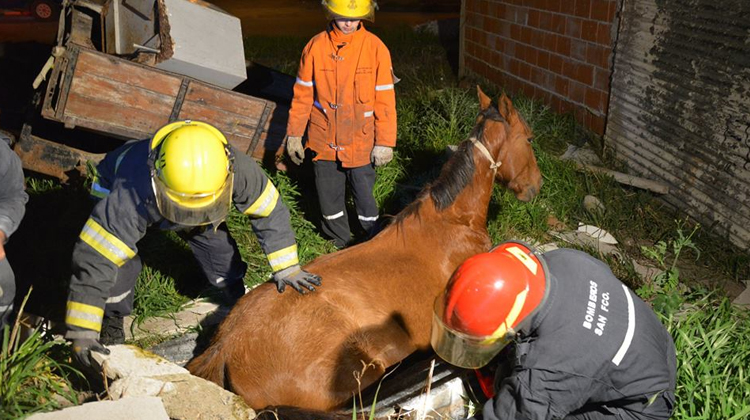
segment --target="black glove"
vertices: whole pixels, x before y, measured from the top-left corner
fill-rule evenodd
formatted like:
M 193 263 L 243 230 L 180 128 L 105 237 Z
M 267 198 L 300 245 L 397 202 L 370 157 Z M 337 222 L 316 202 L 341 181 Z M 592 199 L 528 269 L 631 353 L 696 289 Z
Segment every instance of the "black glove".
M 275 273 L 274 272 L 273 279 L 276 283 L 278 292 L 283 293 L 287 284 L 303 295 L 307 292 L 303 287 L 310 291 L 315 291 L 315 287 L 312 285 L 321 286 L 321 280 L 320 276 L 306 272 L 299 265 L 295 265 Z
M 72 350 L 77 361 L 87 368 L 92 368 L 92 363 L 91 352 L 95 351 L 105 355 L 110 355 L 110 350 L 106 348 L 96 339 L 84 338 L 80 338 L 72 340 Z

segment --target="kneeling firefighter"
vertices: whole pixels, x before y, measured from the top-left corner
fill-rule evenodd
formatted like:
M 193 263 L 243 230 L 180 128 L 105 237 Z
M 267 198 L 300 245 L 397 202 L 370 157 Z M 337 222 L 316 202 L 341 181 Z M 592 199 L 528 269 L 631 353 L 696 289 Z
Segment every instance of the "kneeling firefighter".
M 451 364 L 474 369 L 483 367 L 499 354 L 499 364 L 493 385 L 488 390 L 491 397 L 478 417 L 485 420 L 516 419 L 668 419 L 673 411 L 676 374 L 675 347 L 672 338 L 650 307 L 614 276 L 607 265 L 583 252 L 570 249 L 559 249 L 540 254 L 520 242 L 505 242 L 488 252 L 469 258 L 455 271 L 445 290 L 435 301 L 431 342 L 438 355 Z
M 290 214 L 273 184 L 254 160 L 242 153 L 237 153 L 218 129 L 206 123 L 186 120 L 169 124 L 158 130 L 151 139 L 130 141 L 108 154 L 98 166 L 91 193 L 98 201 L 81 232 L 73 251 L 72 275 L 66 310 L 66 338 L 72 341 L 75 355 L 81 363 L 90 367 L 90 350 L 109 353 L 101 344 L 118 344 L 124 342 L 123 317 L 132 312 L 134 287 L 142 266 L 136 245 L 150 227 L 175 231 L 187 241 L 199 265 L 211 284 L 221 290 L 226 303 L 231 305 L 245 293 L 243 278 L 247 268 L 225 223 L 231 204 L 250 217 L 250 223 L 270 264 L 279 293 L 288 285 L 301 293 L 320 285 L 320 277 L 302 270 L 299 264 L 295 237 L 290 225 Z

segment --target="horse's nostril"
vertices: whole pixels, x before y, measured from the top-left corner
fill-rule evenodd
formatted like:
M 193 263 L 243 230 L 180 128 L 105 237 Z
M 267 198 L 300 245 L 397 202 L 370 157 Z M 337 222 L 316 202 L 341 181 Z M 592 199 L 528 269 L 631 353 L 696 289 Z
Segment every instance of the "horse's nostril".
M 527 202 L 536 197 L 539 191 L 539 189 L 538 188 L 534 186 L 530 186 L 527 190 L 525 196 L 525 200 L 522 201 Z

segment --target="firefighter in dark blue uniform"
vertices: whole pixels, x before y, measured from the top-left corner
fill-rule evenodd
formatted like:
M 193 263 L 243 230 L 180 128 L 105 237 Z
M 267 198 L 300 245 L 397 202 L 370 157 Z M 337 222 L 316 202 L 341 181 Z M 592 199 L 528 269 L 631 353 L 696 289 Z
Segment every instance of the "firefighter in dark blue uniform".
M 539 254 L 519 242 L 506 242 L 488 252 L 471 257 L 456 270 L 445 291 L 436 301 L 431 345 L 443 359 L 457 366 L 476 369 L 485 365 L 505 347 L 495 381 L 495 394 L 485 405 L 479 417 L 485 420 L 520 419 L 669 419 L 673 409 L 676 374 L 676 355 L 672 338 L 649 306 L 613 275 L 607 265 L 583 252 L 569 249 L 561 249 Z
M 295 237 L 290 225 L 290 214 L 272 183 L 254 160 L 234 150 L 220 131 L 211 125 L 195 121 L 179 121 L 163 127 L 149 140 L 132 141 L 109 153 L 97 167 L 97 174 L 92 186 L 92 195 L 99 200 L 82 230 L 73 252 L 73 269 L 66 311 L 67 339 L 72 340 L 75 355 L 85 365 L 89 364 L 90 351 L 108 352 L 101 344 L 116 344 L 124 341 L 122 317 L 132 312 L 134 286 L 142 266 L 136 245 L 150 226 L 177 231 L 189 244 L 197 261 L 211 284 L 221 290 L 231 305 L 245 293 L 243 279 L 247 266 L 243 261 L 224 221 L 232 203 L 241 212 L 246 214 L 272 269 L 279 293 L 288 285 L 302 293 L 320 284 L 320 277 L 300 269 Z
M 12 312 L 15 294 L 15 277 L 5 252 L 5 244 L 18 227 L 25 213 L 25 205 L 28 200 L 28 196 L 24 189 L 24 176 L 20 159 L 10 148 L 4 140 L 0 139 L 0 335 L 3 326 L 10 322 L 10 316 Z

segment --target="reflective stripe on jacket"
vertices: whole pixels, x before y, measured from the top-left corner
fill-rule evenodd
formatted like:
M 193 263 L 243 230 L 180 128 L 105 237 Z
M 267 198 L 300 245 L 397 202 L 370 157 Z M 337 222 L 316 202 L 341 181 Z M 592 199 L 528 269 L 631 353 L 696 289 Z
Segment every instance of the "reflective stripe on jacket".
M 103 318 L 105 303 L 116 280 L 117 269 L 137 255 L 137 243 L 145 234 L 148 227 L 154 225 L 163 230 L 180 230 L 186 228 L 165 220 L 158 211 L 152 188 L 148 164 L 149 140 L 130 141 L 107 155 L 97 167 L 97 173 L 92 188 L 92 195 L 100 199 L 83 228 L 73 251 L 73 265 L 66 314 L 67 338 L 97 338 Z M 273 184 L 253 159 L 232 149 L 234 156 L 234 178 L 233 201 L 237 209 L 250 217 L 250 223 L 274 272 L 290 267 L 298 263 L 296 239 L 290 225 L 290 214 Z
M 362 26 L 352 34 L 345 35 L 332 23 L 328 29 L 312 38 L 302 52 L 287 129 L 287 136 L 302 136 L 307 128 L 308 132 L 308 147 L 316 153 L 316 160 L 339 160 L 344 167 L 358 167 L 370 164 L 370 155 L 374 145 L 395 147 L 397 126 L 393 72 L 390 54 L 387 48 L 379 38 L 369 32 Z

